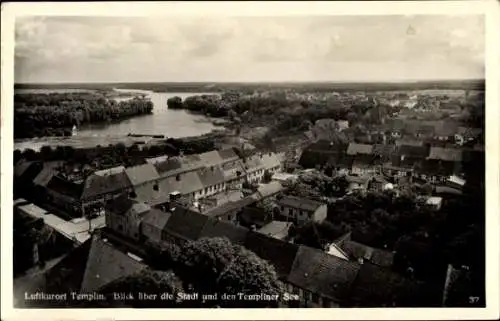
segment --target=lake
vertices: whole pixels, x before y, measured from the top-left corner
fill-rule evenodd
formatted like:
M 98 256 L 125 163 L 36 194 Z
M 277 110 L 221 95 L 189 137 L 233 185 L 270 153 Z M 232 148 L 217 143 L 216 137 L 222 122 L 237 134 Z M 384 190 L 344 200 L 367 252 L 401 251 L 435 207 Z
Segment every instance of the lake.
M 220 128 L 212 124 L 211 119 L 202 115 L 193 114 L 183 110 L 173 110 L 167 108 L 167 100 L 172 97 L 178 96 L 184 99 L 189 96 L 206 94 L 210 95 L 215 93 L 158 93 L 150 91 L 140 90 L 128 90 L 115 89 L 115 91 L 120 92 L 136 94 L 142 94 L 150 98 L 154 105 L 153 114 L 138 116 L 115 123 L 83 125 L 78 131 L 77 136 L 72 138 L 72 140 L 85 140 L 86 137 L 95 139 L 100 137 L 105 138 L 118 137 L 130 134 L 128 133 L 150 135 L 164 135 L 167 137 L 178 138 L 182 137 L 195 136 L 211 132 L 212 130 Z M 54 145 L 54 143 L 69 138 L 37 138 L 39 139 L 15 140 L 14 149 L 20 149 L 31 148 L 36 150 L 45 145 Z M 55 90 L 29 90 L 15 91 L 23 93 L 62 92 Z M 131 98 L 122 97 L 116 100 L 130 99 Z M 68 89 L 63 92 L 71 92 Z M 70 90 L 77 93 L 78 90 Z

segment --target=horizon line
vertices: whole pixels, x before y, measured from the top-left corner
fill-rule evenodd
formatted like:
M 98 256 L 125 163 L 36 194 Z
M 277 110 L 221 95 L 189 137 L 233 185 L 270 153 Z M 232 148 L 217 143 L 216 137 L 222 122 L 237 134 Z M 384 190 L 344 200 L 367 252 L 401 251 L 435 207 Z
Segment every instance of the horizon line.
M 308 84 L 365 84 L 388 83 L 392 84 L 403 83 L 414 83 L 437 82 L 446 82 L 469 81 L 485 82 L 487 78 L 454 78 L 452 79 L 417 79 L 393 80 L 395 81 L 387 80 L 366 80 L 364 81 L 360 80 L 338 81 L 334 80 L 322 81 L 321 80 L 315 81 L 286 80 L 280 81 L 97 81 L 93 82 L 89 81 L 71 81 L 49 82 L 14 82 L 14 85 L 52 85 L 75 84 L 126 84 L 149 83 L 161 83 L 184 84 L 188 83 L 193 84 L 301 84 L 299 83 Z

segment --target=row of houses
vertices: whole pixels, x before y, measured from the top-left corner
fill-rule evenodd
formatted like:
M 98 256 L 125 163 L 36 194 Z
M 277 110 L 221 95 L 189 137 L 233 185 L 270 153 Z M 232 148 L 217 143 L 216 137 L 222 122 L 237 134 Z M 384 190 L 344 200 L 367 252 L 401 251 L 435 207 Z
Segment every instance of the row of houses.
M 232 149 L 220 150 L 215 150 L 201 154 L 167 158 L 163 157 L 148 159 L 145 164 L 126 168 L 121 166 L 95 172 L 82 181 L 71 181 L 61 175 L 58 170 L 59 162 L 45 163 L 20 161 L 15 167 L 15 181 L 23 182 L 23 186 L 30 185 L 34 190 L 34 194 L 44 197 L 48 202 L 68 211 L 82 216 L 101 210 L 107 202 L 126 193 L 130 197 L 154 206 L 167 202 L 170 193 L 178 192 L 183 196 L 195 200 L 212 196 L 227 190 L 240 188 L 243 182 L 259 182 L 266 171 L 270 173 L 279 172 L 281 168 L 281 161 L 278 155 L 273 153 L 258 153 L 241 159 Z
M 131 200 L 127 202 L 115 202 L 107 206 L 106 217 L 106 227 L 114 234 L 120 235 L 127 242 L 161 248 L 170 243 L 180 244 L 204 238 L 223 237 L 252 251 L 274 266 L 278 277 L 287 292 L 298 294 L 300 298 L 300 306 L 333 307 L 362 306 L 392 306 L 422 304 L 421 300 L 428 300 L 436 297 L 430 296 L 425 286 L 418 282 L 404 278 L 383 266 L 384 259 L 377 257 L 378 251 L 360 250 L 359 246 L 346 237 L 338 241 L 339 245 L 333 245 L 347 250 L 340 250 L 346 257 L 329 253 L 325 251 L 287 242 L 267 232 L 265 227 L 257 231 L 214 218 L 180 206 L 173 206 L 165 212 Z M 359 257 L 367 259 L 362 261 Z M 284 224 L 278 224 L 281 228 Z M 428 304 L 435 302 L 431 300 Z
M 321 167 L 327 165 L 333 166 L 337 170 L 356 175 L 383 173 L 390 176 L 413 177 L 434 183 L 445 182 L 454 177 L 454 182 L 460 185 L 464 183 L 462 179 L 456 179 L 464 176 L 464 166 L 484 160 L 484 152 L 475 150 L 460 148 L 446 148 L 427 145 L 401 145 L 365 144 L 352 143 L 348 144 L 336 144 L 326 141 L 320 141 L 310 145 L 303 151 L 299 164 L 306 168 Z

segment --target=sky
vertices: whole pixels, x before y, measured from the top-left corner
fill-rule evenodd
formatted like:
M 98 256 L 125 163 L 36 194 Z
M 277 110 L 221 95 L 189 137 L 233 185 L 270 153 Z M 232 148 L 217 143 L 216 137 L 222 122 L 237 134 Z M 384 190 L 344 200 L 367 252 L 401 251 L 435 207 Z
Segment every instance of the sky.
M 342 82 L 428 80 L 484 78 L 485 55 L 484 17 L 479 15 L 453 16 L 436 15 L 394 16 L 314 16 L 252 17 L 190 17 L 186 16 L 168 17 L 104 17 L 34 16 L 17 18 L 15 30 L 15 83 L 94 82 L 226 82 L 325 81 Z

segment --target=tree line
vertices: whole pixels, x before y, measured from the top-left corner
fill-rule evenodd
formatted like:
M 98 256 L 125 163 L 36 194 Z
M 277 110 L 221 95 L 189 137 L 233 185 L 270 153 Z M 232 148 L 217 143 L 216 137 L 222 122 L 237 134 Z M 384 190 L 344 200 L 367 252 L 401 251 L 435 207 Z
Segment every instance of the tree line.
M 74 125 L 78 126 L 85 124 L 103 122 L 117 121 L 134 116 L 148 114 L 152 113 L 153 107 L 153 103 L 148 99 L 136 97 L 129 100 L 119 101 L 109 99 L 103 94 L 89 92 L 77 93 L 22 94 L 14 94 L 14 138 L 27 138 L 49 136 L 66 136 L 71 135 L 71 129 Z

